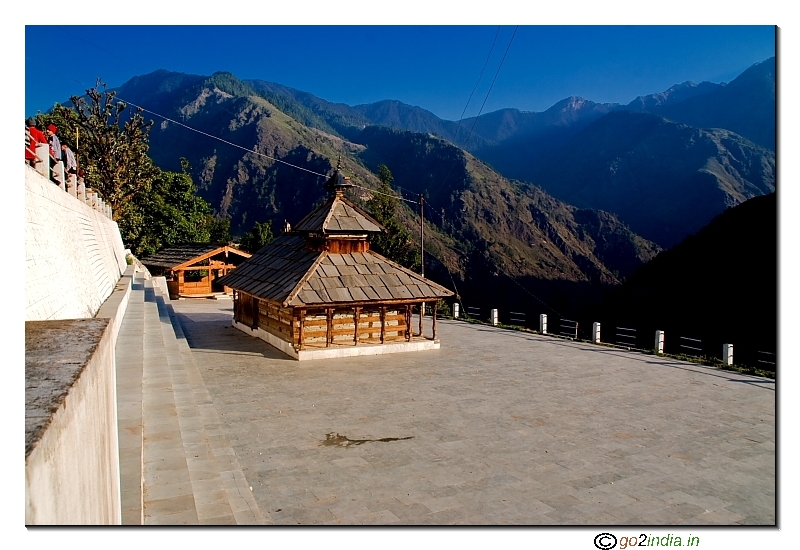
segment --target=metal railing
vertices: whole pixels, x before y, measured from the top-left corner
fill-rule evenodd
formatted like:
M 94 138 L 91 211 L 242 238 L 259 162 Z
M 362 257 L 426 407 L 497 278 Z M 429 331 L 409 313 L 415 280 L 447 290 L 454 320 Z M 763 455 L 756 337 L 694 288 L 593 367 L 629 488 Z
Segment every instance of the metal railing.
M 615 342 L 617 345 L 627 347 L 633 349 L 637 349 L 637 331 L 636 329 L 621 327 L 616 327 L 616 333 Z
M 526 326 L 526 314 L 523 312 L 515 312 L 511 311 L 508 318 L 511 325 Z
M 573 320 L 561 318 L 559 322 L 559 334 L 562 336 L 571 338 L 577 341 L 578 337 L 578 322 Z
M 757 362 L 767 367 L 772 367 L 767 370 L 775 370 L 776 364 L 776 354 L 771 352 L 763 351 L 757 351 L 758 357 Z
M 692 338 L 688 337 L 680 336 L 679 339 L 679 347 L 681 350 L 681 352 L 687 355 L 693 355 L 698 356 L 703 354 L 702 341 L 701 339 Z
M 479 320 L 481 313 L 481 308 L 479 307 L 468 306 L 464 306 L 466 316 L 472 319 Z
M 584 340 L 600 344 L 612 345 L 634 351 L 648 351 L 653 350 L 657 353 L 663 353 L 696 357 L 703 360 L 726 362 L 730 360 L 732 364 L 767 371 L 775 371 L 777 360 L 776 353 L 770 350 L 769 342 L 756 344 L 745 341 L 738 348 L 737 340 L 725 341 L 717 337 L 706 337 L 701 334 L 694 334 L 703 338 L 676 336 L 670 339 L 669 334 L 679 334 L 680 327 L 664 327 L 668 330 L 657 330 L 651 326 L 634 328 L 612 325 L 607 331 L 608 338 L 604 341 L 595 338 L 593 334 L 586 334 L 580 330 L 581 326 L 588 327 L 593 325 L 585 319 L 581 321 L 564 318 L 554 315 L 549 320 L 550 334 L 579 341 Z M 463 317 L 478 322 L 494 324 L 494 314 L 506 325 L 541 332 L 540 317 L 544 317 L 545 332 L 547 332 L 547 316 L 533 311 L 514 311 L 496 312 L 486 307 L 470 306 L 463 306 Z M 735 348 L 740 350 L 738 355 L 731 352 Z M 655 344 L 653 338 L 655 332 Z

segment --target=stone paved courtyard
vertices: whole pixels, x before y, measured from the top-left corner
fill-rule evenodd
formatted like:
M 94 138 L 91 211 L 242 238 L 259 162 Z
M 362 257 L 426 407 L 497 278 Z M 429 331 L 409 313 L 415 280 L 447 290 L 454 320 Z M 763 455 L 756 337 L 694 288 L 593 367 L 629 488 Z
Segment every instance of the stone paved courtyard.
M 594 345 L 452 321 L 440 322 L 441 350 L 379 356 L 300 362 L 292 361 L 266 344 L 231 327 L 231 301 L 183 300 L 172 302 L 224 431 L 266 522 L 277 524 L 482 524 L 643 525 L 775 524 L 775 382 L 668 359 Z

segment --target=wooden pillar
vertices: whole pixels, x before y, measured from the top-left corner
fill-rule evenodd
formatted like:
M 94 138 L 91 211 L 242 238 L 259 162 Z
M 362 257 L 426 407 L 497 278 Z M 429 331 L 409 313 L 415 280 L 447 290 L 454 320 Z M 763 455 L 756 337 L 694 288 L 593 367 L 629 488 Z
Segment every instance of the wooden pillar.
M 386 333 L 386 323 L 387 307 L 383 305 L 380 310 L 380 326 L 381 330 L 380 335 L 380 341 L 382 344 L 385 343 Z
M 177 272 L 178 276 L 178 294 L 180 294 L 184 293 L 184 272 L 185 271 L 181 270 Z
M 423 317 L 425 302 L 421 302 L 419 312 L 419 336 L 424 338 L 423 333 Z
M 326 343 L 327 348 L 333 341 L 332 329 L 333 325 L 333 308 L 327 308 L 326 311 L 327 322 Z
M 433 308 L 433 322 L 432 320 L 433 326 L 432 331 L 433 339 L 436 340 L 437 332 L 437 323 L 436 325 L 437 314 L 438 302 L 435 302 Z
M 253 297 L 252 300 L 253 311 L 252 318 L 252 323 L 251 328 L 256 329 L 259 327 L 260 315 L 260 310 L 259 305 L 260 299 Z
M 299 349 L 303 349 L 304 329 L 304 322 L 306 313 L 306 309 L 301 309 L 300 312 L 298 338 L 298 345 Z
M 407 303 L 405 314 L 405 337 L 406 341 L 411 341 L 411 330 L 410 326 L 411 322 L 411 305 Z
M 354 326 L 355 324 L 354 333 L 354 345 L 358 346 L 359 340 L 359 322 L 361 307 L 354 307 Z

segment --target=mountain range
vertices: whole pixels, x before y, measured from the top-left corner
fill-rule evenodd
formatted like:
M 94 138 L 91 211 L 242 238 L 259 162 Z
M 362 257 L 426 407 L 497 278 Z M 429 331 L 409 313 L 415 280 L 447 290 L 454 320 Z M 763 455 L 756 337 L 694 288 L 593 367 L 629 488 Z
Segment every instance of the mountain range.
M 371 124 L 436 135 L 466 149 L 506 177 L 532 183 L 572 205 L 613 212 L 638 233 L 668 248 L 702 227 L 724 209 L 775 189 L 775 136 L 776 130 L 775 57 L 750 67 L 728 84 L 684 82 L 659 93 L 638 97 L 627 105 L 600 103 L 570 96 L 541 113 L 504 109 L 456 123 L 440 119 L 426 110 L 390 100 L 351 107 L 327 102 L 308 93 L 261 81 L 248 81 L 273 102 L 300 104 L 295 110 L 305 124 L 353 138 L 356 130 Z M 643 218 L 641 207 L 658 203 L 659 207 Z M 642 117 L 609 116 L 619 112 L 639 112 Z M 680 167 L 664 172 L 678 158 Z M 565 177 L 564 168 L 572 169 L 572 179 Z M 618 145 L 612 152 L 606 148 L 608 142 Z M 694 202 L 705 201 L 699 209 Z M 697 191 L 686 194 L 687 187 Z M 606 193 L 611 186 L 615 193 Z
M 365 202 L 377 185 L 376 166 L 384 163 L 393 171 L 396 187 L 409 199 L 426 196 L 426 274 L 466 295 L 478 295 L 500 307 L 522 301 L 544 302 L 567 311 L 598 296 L 598 288 L 618 285 L 638 267 L 695 232 L 727 208 L 775 190 L 775 63 L 773 58 L 750 68 L 729 84 L 684 83 L 657 94 L 638 98 L 628 105 L 600 104 L 576 97 L 567 98 L 541 114 L 506 109 L 459 122 L 442 120 L 426 110 L 390 100 L 354 106 L 332 103 L 305 92 L 261 80 L 243 81 L 226 72 L 207 76 L 160 71 L 133 78 L 116 90 L 119 98 L 159 114 L 151 134 L 151 156 L 162 168 L 178 170 L 181 156 L 188 159 L 202 196 L 210 201 L 219 215 L 230 217 L 234 235 L 249 230 L 255 222 L 295 223 L 323 198 L 322 180 L 341 156 L 344 170 L 360 187 L 353 199 Z M 417 236 L 419 219 L 411 202 L 399 210 L 400 220 Z M 274 159 L 307 169 L 298 170 Z

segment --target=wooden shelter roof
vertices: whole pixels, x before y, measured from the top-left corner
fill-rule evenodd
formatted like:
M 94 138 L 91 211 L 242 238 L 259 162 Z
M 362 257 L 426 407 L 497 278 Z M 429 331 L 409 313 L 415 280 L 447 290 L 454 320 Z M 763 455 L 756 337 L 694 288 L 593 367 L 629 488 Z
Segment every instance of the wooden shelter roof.
M 314 210 L 299 222 L 293 229 L 299 232 L 311 232 L 327 234 L 360 233 L 369 233 L 380 232 L 385 229 L 375 220 L 355 204 L 340 195 L 336 195 Z
M 293 306 L 322 307 L 337 304 L 433 299 L 454 295 L 451 291 L 373 252 L 338 254 L 325 251 L 318 252 L 308 249 L 302 236 L 283 235 L 245 261 L 233 272 L 219 279 L 220 283 L 258 298 L 281 303 L 284 307 Z
M 141 260 L 144 265 L 169 269 L 173 269 L 192 264 L 222 253 L 227 252 L 236 254 L 245 258 L 252 256 L 248 253 L 230 246 L 217 244 L 198 244 L 194 243 L 174 246 L 166 248 L 148 257 Z

